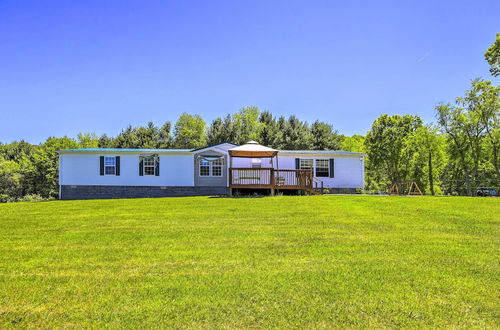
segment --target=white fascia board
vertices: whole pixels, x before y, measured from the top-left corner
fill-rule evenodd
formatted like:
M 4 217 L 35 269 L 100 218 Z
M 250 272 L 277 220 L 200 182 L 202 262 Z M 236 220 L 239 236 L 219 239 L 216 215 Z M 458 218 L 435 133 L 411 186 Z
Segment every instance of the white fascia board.
M 279 151 L 278 153 L 278 157 L 298 157 L 302 158 L 313 157 L 317 158 L 326 157 L 340 157 L 353 158 L 366 157 L 366 154 L 362 153 L 350 153 L 332 152 L 330 153 L 326 152 L 322 153 L 318 153 L 304 152 L 302 153 L 298 151 L 297 152 L 293 152 Z
M 125 155 L 129 155 L 156 154 L 168 156 L 169 155 L 192 155 L 191 151 L 159 151 L 161 150 L 153 151 L 155 150 L 147 151 L 111 151 L 107 150 L 97 151 L 73 151 L 61 150 L 57 152 L 62 155 L 70 155 L 68 154 L 77 155 L 108 155 L 106 154 L 115 155 L 123 154 Z

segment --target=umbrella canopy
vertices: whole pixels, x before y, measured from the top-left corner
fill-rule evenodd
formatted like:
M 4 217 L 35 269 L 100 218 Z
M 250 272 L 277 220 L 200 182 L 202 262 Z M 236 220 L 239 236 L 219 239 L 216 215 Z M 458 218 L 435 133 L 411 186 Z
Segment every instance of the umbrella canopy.
M 228 150 L 230 156 L 235 157 L 257 158 L 274 157 L 279 151 L 265 146 L 260 145 L 257 141 L 250 141 L 246 143 L 246 144 L 232 148 Z

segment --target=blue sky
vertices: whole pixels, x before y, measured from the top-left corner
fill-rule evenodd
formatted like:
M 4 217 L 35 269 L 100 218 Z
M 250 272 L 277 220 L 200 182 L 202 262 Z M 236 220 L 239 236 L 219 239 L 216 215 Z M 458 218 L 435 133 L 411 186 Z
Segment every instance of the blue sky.
M 330 123 L 343 134 L 364 134 L 380 114 L 417 114 L 427 121 L 434 120 L 434 106 L 441 101 L 451 101 L 467 89 L 473 77 L 491 78 L 483 54 L 500 30 L 500 1 L 184 1 L 32 1 L 0 0 L 0 142 L 24 139 L 36 144 L 49 136 L 75 136 L 79 132 L 116 134 L 129 124 L 142 125 L 151 120 L 159 125 L 168 120 L 174 122 L 181 112 L 200 114 L 208 121 L 252 104 L 277 115 L 294 114 L 310 122 L 319 119 Z

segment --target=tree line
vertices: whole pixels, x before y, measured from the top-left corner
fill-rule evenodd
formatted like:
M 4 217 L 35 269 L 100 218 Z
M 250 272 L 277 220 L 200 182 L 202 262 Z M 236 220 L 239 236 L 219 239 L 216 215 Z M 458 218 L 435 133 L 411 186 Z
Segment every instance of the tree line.
M 54 198 L 58 196 L 58 157 L 57 150 L 77 148 L 169 148 L 192 149 L 224 142 L 243 144 L 251 139 L 280 150 L 341 150 L 367 153 L 365 183 L 367 192 L 386 192 L 390 185 L 414 180 L 426 194 L 474 195 L 477 187 L 491 187 L 500 189 L 500 166 L 499 162 L 500 144 L 500 88 L 487 80 L 475 79 L 463 96 L 455 98 L 454 102 L 438 104 L 435 109 L 436 122 L 426 123 L 417 115 L 382 115 L 374 121 L 370 130 L 364 135 L 346 136 L 338 133 L 331 124 L 318 120 L 310 124 L 294 116 L 275 116 L 269 111 L 262 111 L 257 107 L 245 107 L 234 113 L 215 119 L 208 125 L 201 116 L 183 113 L 173 125 L 168 121 L 159 127 L 151 122 L 144 126 L 135 127 L 129 126 L 115 136 L 80 133 L 76 138 L 62 137 L 51 137 L 39 145 L 34 145 L 24 141 L 0 144 L 0 202 Z M 485 54 L 493 76 L 500 76 L 500 33 Z
M 217 118 L 207 125 L 202 116 L 182 113 L 173 126 L 171 122 L 167 122 L 159 127 L 150 121 L 146 126 L 133 127 L 129 126 L 114 137 L 103 135 L 99 137 L 93 134 L 79 134 L 76 141 L 85 147 L 106 148 L 163 148 L 192 149 L 227 142 L 242 144 L 251 140 L 256 140 L 265 145 L 280 149 L 318 149 L 322 150 L 331 149 L 340 149 L 342 137 L 330 124 L 318 120 L 310 125 L 306 122 L 300 120 L 295 116 L 277 118 L 267 111 L 261 112 L 258 107 L 244 107 L 234 114 L 229 114 L 225 117 Z

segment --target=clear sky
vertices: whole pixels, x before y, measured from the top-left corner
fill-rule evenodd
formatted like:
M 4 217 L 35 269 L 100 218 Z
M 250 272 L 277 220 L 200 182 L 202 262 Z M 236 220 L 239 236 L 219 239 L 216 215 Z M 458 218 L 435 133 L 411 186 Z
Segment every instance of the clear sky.
M 115 135 L 129 124 L 142 125 L 151 120 L 159 126 L 168 120 L 174 122 L 181 112 L 201 114 L 208 122 L 217 117 L 237 111 L 241 107 L 254 105 L 278 115 L 295 115 L 310 122 L 319 119 L 330 123 L 343 134 L 365 134 L 375 118 L 382 114 L 417 114 L 427 121 L 434 120 L 434 106 L 441 101 L 451 101 L 467 89 L 473 77 L 491 78 L 483 55 L 500 29 L 500 1 L 421 0 L 417 1 L 318 1 L 314 0 L 294 1 L 187 1 L 102 1 L 38 1 L 0 0 L 0 141 L 7 142 L 23 139 L 36 144 L 49 136 L 75 136 L 79 131 Z

